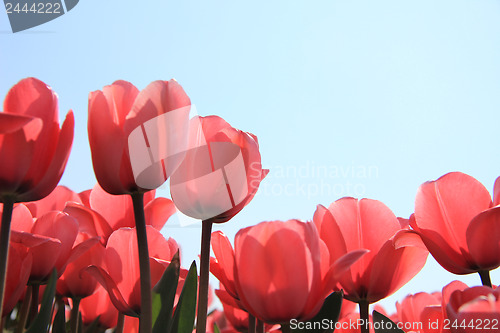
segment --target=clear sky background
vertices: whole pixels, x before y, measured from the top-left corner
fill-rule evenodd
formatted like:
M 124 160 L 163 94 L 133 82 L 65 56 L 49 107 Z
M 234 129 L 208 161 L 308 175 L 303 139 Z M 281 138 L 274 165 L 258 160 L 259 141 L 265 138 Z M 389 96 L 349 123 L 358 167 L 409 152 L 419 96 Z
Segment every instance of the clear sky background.
M 118 79 L 128 80 L 141 89 L 154 80 L 176 78 L 184 88 L 201 115 L 218 114 L 235 127 L 254 133 L 259 138 L 263 164 L 271 170 L 251 204 L 227 224 L 215 226 L 232 238 L 239 229 L 266 220 L 311 219 L 317 204 L 327 205 L 343 196 L 366 197 L 381 200 L 399 216 L 408 217 L 413 211 L 415 194 L 419 185 L 451 171 L 462 171 L 475 177 L 491 191 L 495 178 L 500 175 L 498 128 L 500 119 L 500 2 L 491 0 L 356 1 L 352 0 L 308 1 L 156 1 L 82 0 L 73 10 L 53 21 L 20 33 L 12 34 L 5 10 L 0 10 L 0 95 L 3 99 L 9 88 L 24 77 L 35 76 L 53 87 L 60 97 L 60 118 L 71 108 L 76 116 L 75 139 L 71 156 L 61 183 L 78 192 L 90 188 L 95 184 L 86 129 L 88 94 Z M 446 272 L 430 257 L 424 270 L 398 293 L 380 303 L 392 310 L 395 302 L 409 293 L 439 290 L 457 277 L 472 285 L 481 283 L 476 275 L 459 277 Z M 197 258 L 201 226 L 181 227 L 173 218 L 163 230 L 165 235 L 175 237 L 182 247 L 184 265 Z M 492 273 L 493 283 L 500 283 L 499 270 Z M 161 190 L 161 195 L 169 196 L 168 190 Z

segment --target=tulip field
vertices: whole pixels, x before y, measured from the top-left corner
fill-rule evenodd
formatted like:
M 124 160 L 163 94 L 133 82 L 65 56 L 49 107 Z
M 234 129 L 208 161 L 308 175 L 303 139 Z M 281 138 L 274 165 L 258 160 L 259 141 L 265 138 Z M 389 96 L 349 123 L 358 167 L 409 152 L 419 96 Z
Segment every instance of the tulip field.
M 178 81 L 154 81 L 141 92 L 130 82 L 119 81 L 89 94 L 88 134 L 97 184 L 91 189 L 78 193 L 58 184 L 70 154 L 73 137 L 73 115 L 70 111 L 62 125 L 58 123 L 58 97 L 50 87 L 36 78 L 26 78 L 14 85 L 5 98 L 1 115 L 1 160 L 2 212 L 0 266 L 2 286 L 2 327 L 9 332 L 102 332 L 111 328 L 115 332 L 307 332 L 396 331 L 416 332 L 466 332 L 499 331 L 500 293 L 491 282 L 490 271 L 500 266 L 500 242 L 498 235 L 500 216 L 500 176 L 495 183 L 492 197 L 484 185 L 466 173 L 452 172 L 420 185 L 415 200 L 415 212 L 407 219 L 398 217 L 383 203 L 374 199 L 343 197 L 327 206 L 319 205 L 310 220 L 267 221 L 239 230 L 233 242 L 222 231 L 212 232 L 212 225 L 229 221 L 250 203 L 269 170 L 262 167 L 257 136 L 233 127 L 218 116 L 189 118 L 190 100 Z M 397 305 L 397 312 L 389 314 L 379 307 L 370 313 L 369 306 L 390 295 L 406 284 L 423 268 L 429 254 L 445 269 L 454 274 L 478 273 L 483 286 L 470 286 L 458 281 L 446 285 L 441 292 L 409 295 Z M 159 232 L 176 209 L 202 222 L 199 271 L 195 262 L 189 267 L 180 266 L 179 245 L 172 237 L 167 239 Z M 223 306 L 223 310 L 207 311 L 213 296 L 209 287 L 209 271 L 220 281 L 215 293 Z M 171 198 L 156 197 L 154 189 L 170 178 Z M 133 156 L 140 156 L 144 149 L 150 158 L 142 167 L 134 167 Z M 142 129 L 136 141 L 130 139 L 135 129 Z
M 5 0 L 0 13 L 0 262 L 0 333 L 480 333 L 500 333 L 500 158 L 496 147 L 500 117 L 500 4 L 496 0 L 258 1 L 152 1 Z

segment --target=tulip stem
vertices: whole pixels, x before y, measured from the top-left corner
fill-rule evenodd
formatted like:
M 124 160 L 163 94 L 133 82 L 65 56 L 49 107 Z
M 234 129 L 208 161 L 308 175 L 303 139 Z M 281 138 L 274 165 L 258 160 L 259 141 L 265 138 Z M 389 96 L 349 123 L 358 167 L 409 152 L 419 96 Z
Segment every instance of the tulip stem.
M 281 324 L 281 332 L 284 333 L 291 333 L 292 331 L 290 327 L 290 324 Z
M 32 286 L 30 284 L 26 289 L 26 291 L 24 299 L 21 306 L 19 318 L 15 332 L 16 333 L 23 333 L 26 326 L 28 316 L 30 307 L 32 290 Z
M 364 300 L 363 300 L 359 302 L 359 306 L 361 323 L 361 333 L 369 333 L 369 305 L 368 301 Z
M 39 302 L 38 304 L 39 298 L 39 293 L 40 285 L 36 283 L 32 285 L 32 290 L 31 299 L 30 310 L 28 319 L 28 323 L 31 324 L 38 312 L 38 308 Z
M 256 333 L 264 333 L 264 322 L 259 319 L 258 321 L 257 319 L 257 326 Z
M 114 333 L 123 333 L 124 325 L 124 320 L 125 316 L 124 314 L 120 312 L 118 316 L 117 325 L 114 331 Z
M 478 272 L 480 276 L 481 280 L 483 286 L 486 286 L 492 288 L 492 284 L 490 276 L 490 272 L 487 270 L 482 270 Z
M 133 204 L 136 227 L 139 260 L 140 276 L 141 302 L 141 308 L 139 322 L 139 333 L 152 333 L 152 295 L 151 278 L 148 246 L 146 224 L 145 219 L 143 193 L 139 192 L 135 192 L 131 194 Z
M 7 269 L 7 264 L 9 248 L 10 238 L 10 230 L 14 201 L 14 197 L 4 197 L 2 203 L 3 201 L 3 207 L 1 223 L 0 236 L 0 316 L 2 316 L 3 310 L 3 302 L 5 289 L 5 285 Z
M 71 310 L 70 318 L 71 332 L 74 333 L 78 333 L 79 313 L 80 298 L 76 297 L 72 299 L 73 301 L 73 306 Z
M 248 328 L 248 333 L 256 333 L 256 319 L 253 315 L 249 314 L 248 317 L 248 324 L 249 330 Z
M 210 260 L 210 246 L 212 226 L 213 222 L 205 220 L 206 221 L 202 221 L 202 238 L 201 243 L 200 266 L 199 292 L 198 301 L 196 333 L 206 333 L 206 327 L 208 303 L 209 280 Z

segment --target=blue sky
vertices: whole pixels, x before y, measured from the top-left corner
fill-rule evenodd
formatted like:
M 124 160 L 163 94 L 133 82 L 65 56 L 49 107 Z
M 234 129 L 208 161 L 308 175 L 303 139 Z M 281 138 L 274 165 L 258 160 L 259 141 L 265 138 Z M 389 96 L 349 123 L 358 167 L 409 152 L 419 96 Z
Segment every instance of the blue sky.
M 71 157 L 61 183 L 79 192 L 95 184 L 86 132 L 88 93 L 120 79 L 129 80 L 141 89 L 154 80 L 176 78 L 187 92 L 200 115 L 217 114 L 236 127 L 256 134 L 259 138 L 263 164 L 272 170 L 252 203 L 230 222 L 216 227 L 232 237 L 240 228 L 266 220 L 295 218 L 311 219 L 317 203 L 327 205 L 345 195 L 382 200 L 399 216 L 407 217 L 412 213 L 416 191 L 420 184 L 451 171 L 462 171 L 475 177 L 491 190 L 495 178 L 500 175 L 500 158 L 497 148 L 500 101 L 500 5 L 498 1 L 433 0 L 411 1 L 276 1 L 148 2 L 83 0 L 71 11 L 52 22 L 12 35 L 5 11 L 0 11 L 0 94 L 3 98 L 11 86 L 24 77 L 35 76 L 49 84 L 60 95 L 60 115 L 73 108 L 76 119 L 75 140 Z M 392 309 L 394 301 L 411 292 L 438 290 L 455 278 L 430 259 L 424 271 L 394 296 L 381 303 Z M 173 222 L 163 230 L 165 234 L 174 236 L 182 246 L 185 265 L 198 256 L 200 227 L 180 228 Z M 479 276 L 466 276 L 463 281 L 479 285 Z M 493 282 L 500 283 L 500 272 L 493 272 Z M 316 175 L 327 169 L 329 174 Z

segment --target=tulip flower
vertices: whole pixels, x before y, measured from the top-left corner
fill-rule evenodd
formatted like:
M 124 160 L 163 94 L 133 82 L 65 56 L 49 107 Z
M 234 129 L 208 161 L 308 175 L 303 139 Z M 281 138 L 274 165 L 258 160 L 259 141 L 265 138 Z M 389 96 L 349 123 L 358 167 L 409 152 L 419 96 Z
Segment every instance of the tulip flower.
M 131 228 L 135 226 L 133 206 L 132 199 L 128 196 L 122 196 L 110 195 L 101 188 L 97 183 L 92 190 L 88 192 L 88 200 L 86 205 L 79 204 L 75 202 L 69 202 L 64 209 L 69 215 L 74 217 L 80 222 L 80 229 L 84 228 L 85 232 L 92 235 L 101 237 L 101 241 L 105 246 L 108 239 L 112 232 L 124 227 L 129 227 Z M 170 199 L 159 197 L 155 199 L 155 190 L 144 193 L 144 199 L 145 223 L 152 226 L 159 231 L 161 230 L 167 221 L 175 212 L 175 207 L 173 203 Z
M 490 195 L 486 188 L 478 181 L 472 177 L 459 172 L 451 172 L 434 181 L 427 182 L 421 185 L 417 193 L 415 204 L 415 217 L 411 221 L 412 228 L 416 230 L 435 259 L 442 267 L 454 274 L 466 274 L 478 272 L 484 285 L 491 286 L 489 271 L 500 266 L 500 258 L 497 254 L 500 250 L 500 207 L 494 206 Z M 498 179 L 495 188 L 495 203 L 498 199 Z
M 263 222 L 255 226 L 240 230 L 235 237 L 234 264 L 234 278 L 236 291 L 241 303 L 247 311 L 259 319 L 267 323 L 282 324 L 282 328 L 286 326 L 291 319 L 306 320 L 316 315 L 333 286 L 332 279 L 332 273 L 340 269 L 346 269 L 362 256 L 366 251 L 360 251 L 343 259 L 341 264 L 329 265 L 328 252 L 318 235 L 316 228 L 313 223 L 294 220 L 284 221 Z
M 5 98 L 3 112 L 0 112 L 0 176 L 0 203 L 3 203 L 2 225 L 0 233 L 0 314 L 3 299 L 10 232 L 10 225 L 13 203 L 38 200 L 48 195 L 56 186 L 62 175 L 68 159 L 73 139 L 74 118 L 71 110 L 67 115 L 62 127 L 59 127 L 57 96 L 53 90 L 40 80 L 33 78 L 25 78 L 12 87 Z
M 172 128 L 186 126 L 189 115 L 190 99 L 176 80 L 153 82 L 140 92 L 134 85 L 125 81 L 116 81 L 111 85 L 104 87 L 102 91 L 95 91 L 89 94 L 89 112 L 88 131 L 94 169 L 98 182 L 105 191 L 112 194 L 128 194 L 145 190 L 136 184 L 136 178 L 132 169 L 132 163 L 129 150 L 129 137 L 132 131 L 143 126 L 148 121 L 174 110 L 182 109 L 185 116 L 180 123 L 171 124 Z M 157 135 L 166 135 L 166 133 L 160 133 Z M 162 169 L 158 170 L 163 174 Z
M 101 266 L 91 266 L 85 270 L 99 281 L 99 282 L 107 291 L 112 302 L 120 312 L 130 316 L 139 316 L 141 312 L 141 290 L 139 287 L 139 260 L 137 250 L 137 241 L 134 228 L 122 228 L 113 232 L 108 241 L 104 257 L 104 264 Z M 150 249 L 149 247 L 151 270 L 151 282 L 153 286 L 158 282 L 169 262 L 178 249 L 176 242 L 172 239 L 166 240 L 159 231 L 148 225 L 147 229 Z
M 79 194 L 74 192 L 66 186 L 57 186 L 49 195 L 44 198 L 40 200 L 27 203 L 25 205 L 30 211 L 33 217 L 39 217 L 51 211 L 63 211 L 65 207 L 68 202 L 82 203 L 82 200 Z
M 33 259 L 31 255 L 26 255 L 24 250 L 18 250 L 18 244 L 10 244 L 8 266 L 9 268 L 7 274 L 4 300 L 2 318 L 11 312 L 19 300 L 26 287 L 30 273 Z
M 142 299 L 142 314 L 140 322 L 142 332 L 151 332 L 152 326 L 151 291 L 149 259 L 143 200 L 144 193 L 161 185 L 170 175 L 180 162 L 184 145 L 187 141 L 188 120 L 191 102 L 180 85 L 174 80 L 153 82 L 140 92 L 131 83 L 124 81 L 117 81 L 99 91 L 92 92 L 89 96 L 89 111 L 88 132 L 94 170 L 98 182 L 105 191 L 111 194 L 128 194 L 132 196 L 140 260 Z
M 190 120 L 188 146 L 189 150 L 185 154 L 181 164 L 172 175 L 170 185 L 172 199 L 177 208 L 184 214 L 194 218 L 202 220 L 202 238 L 200 268 L 200 282 L 198 307 L 197 332 L 204 333 L 206 328 L 207 301 L 211 229 L 213 223 L 220 223 L 227 222 L 246 206 L 253 198 L 262 180 L 269 170 L 262 170 L 261 159 L 257 138 L 253 134 L 241 131 L 232 127 L 220 117 L 214 116 L 196 117 Z
M 118 310 L 115 308 L 110 299 L 107 291 L 101 286 L 99 286 L 94 294 L 81 300 L 80 305 L 80 309 L 82 317 L 82 321 L 84 325 L 89 325 L 97 319 L 101 328 L 107 329 L 117 327 L 118 314 Z
M 479 286 L 461 290 L 457 290 L 452 293 L 446 308 L 449 321 L 449 327 L 452 332 L 468 333 L 477 332 L 484 332 L 489 330 L 496 331 L 500 330 L 500 289 L 494 289 L 484 286 Z
M 216 116 L 196 117 L 191 120 L 189 145 L 190 149 L 186 154 L 182 163 L 171 178 L 171 190 L 172 198 L 177 208 L 186 215 L 198 219 L 215 223 L 227 222 L 246 206 L 254 196 L 258 189 L 260 183 L 269 170 L 262 168 L 258 142 L 256 135 L 233 128 L 221 118 Z
M 64 272 L 58 280 L 57 283 L 57 294 L 64 297 L 77 298 L 84 298 L 93 294 L 97 286 L 97 280 L 85 278 L 81 272 L 90 265 L 101 265 L 105 251 L 105 247 L 100 242 L 94 241 L 90 247 L 77 258 L 70 262 L 66 267 Z M 75 243 L 75 244 L 79 244 L 92 238 L 84 234 L 79 234 Z
M 426 329 L 428 328 L 423 326 L 429 326 L 429 321 L 425 321 L 422 317 L 422 314 L 425 308 L 431 306 L 440 306 L 441 302 L 440 295 L 425 293 L 427 292 L 420 292 L 413 295 L 408 295 L 400 302 L 395 303 L 397 312 L 395 320 L 400 323 L 401 327 L 409 329 Z M 422 325 L 419 328 L 418 325 Z
M 326 244 L 329 250 L 331 262 L 349 251 L 360 249 L 365 249 L 370 251 L 339 278 L 339 285 L 344 290 L 345 298 L 359 304 L 360 308 L 361 318 L 368 322 L 368 305 L 392 294 L 405 284 L 422 269 L 429 254 L 419 237 L 407 228 L 402 226 L 391 210 L 380 201 L 368 199 L 359 199 L 345 197 L 332 203 L 328 209 L 320 205 L 318 206 L 313 219 L 319 231 L 320 237 Z

